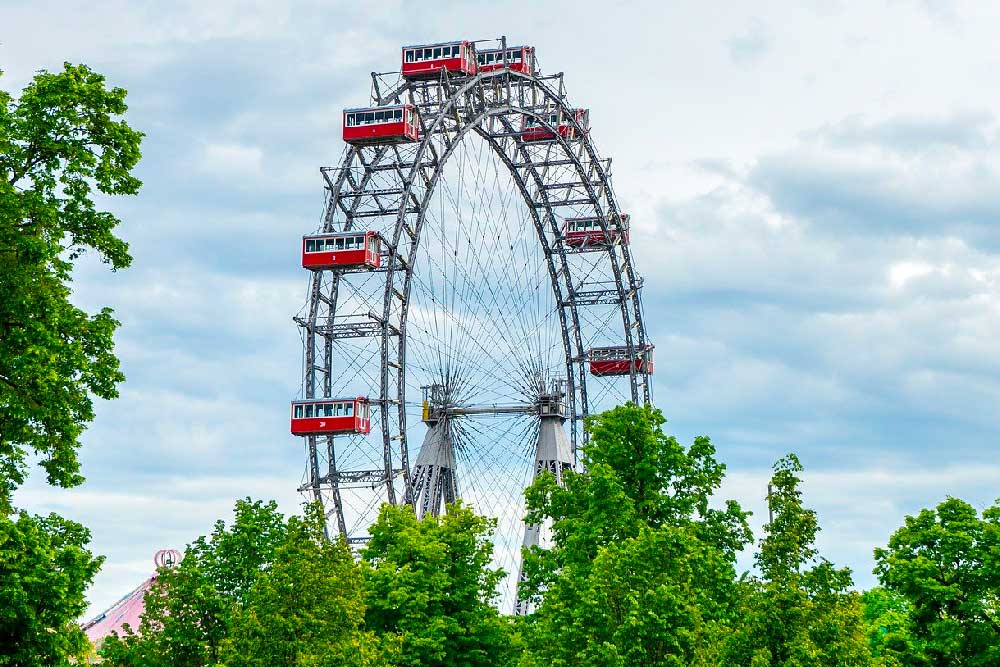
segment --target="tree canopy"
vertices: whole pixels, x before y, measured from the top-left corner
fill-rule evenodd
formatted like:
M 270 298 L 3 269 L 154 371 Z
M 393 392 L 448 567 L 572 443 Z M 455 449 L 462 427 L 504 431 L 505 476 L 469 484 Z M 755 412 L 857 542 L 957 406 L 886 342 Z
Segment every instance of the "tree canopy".
M 904 665 L 930 665 L 946 667 L 976 667 L 1000 664 L 1000 503 L 987 508 L 981 514 L 967 502 L 954 498 L 948 498 L 933 509 L 924 509 L 915 516 L 907 516 L 903 525 L 890 537 L 887 547 L 875 549 L 876 573 L 885 589 L 905 599 L 909 617 L 908 628 L 913 640 L 891 647 Z
M 921 640 L 914 636 L 909 604 L 904 597 L 883 587 L 878 586 L 862 593 L 861 600 L 869 645 L 876 663 L 891 667 L 927 665 Z
M 59 73 L 39 72 L 17 97 L 0 90 L 0 665 L 64 665 L 81 660 L 90 645 L 75 622 L 85 609 L 84 592 L 104 560 L 87 550 L 91 535 L 83 526 L 55 515 L 38 517 L 13 508 L 12 494 L 26 479 L 28 459 L 37 456 L 50 484 L 66 487 L 81 483 L 77 453 L 80 435 L 94 416 L 92 397 L 113 398 L 123 377 L 113 351 L 113 334 L 117 324 L 108 308 L 91 315 L 70 303 L 70 283 L 75 260 L 90 249 L 116 270 L 130 264 L 127 245 L 113 234 L 119 218 L 96 207 L 96 195 L 133 195 L 141 184 L 131 173 L 138 161 L 141 136 L 121 119 L 126 110 L 124 89 L 106 87 L 104 78 L 84 65 L 66 65 Z
M 0 266 L 0 436 L 0 509 L 10 509 L 10 495 L 25 479 L 27 453 L 36 452 L 51 484 L 71 487 L 81 481 L 77 456 L 80 435 L 94 416 L 92 397 L 114 398 L 123 376 L 113 352 L 113 334 L 117 325 L 109 308 L 90 315 L 71 303 L 69 285 L 75 260 L 90 249 L 115 270 L 130 264 L 127 244 L 113 233 L 120 219 L 96 206 L 96 195 L 135 195 L 142 183 L 131 173 L 139 159 L 141 135 L 120 118 L 127 110 L 125 89 L 106 87 L 104 77 L 84 65 L 65 65 L 61 72 L 39 72 L 17 98 L 0 90 Z
M 362 571 L 355 563 L 347 544 L 342 540 L 328 541 L 324 535 L 325 518 L 319 505 L 308 505 L 304 519 L 290 518 L 283 541 L 274 552 L 274 560 L 258 576 L 245 597 L 243 604 L 234 606 L 227 637 L 222 646 L 220 662 L 230 667 L 362 667 L 379 664 L 377 647 L 373 633 L 363 631 L 365 610 Z
M 304 517 L 283 517 L 273 503 L 240 500 L 229 525 L 219 521 L 210 535 L 193 541 L 179 567 L 163 571 L 149 594 L 139 633 L 107 640 L 101 655 L 114 667 L 334 667 L 442 667 L 446 665 L 542 667 L 967 667 L 997 665 L 997 616 L 1000 507 L 979 512 L 954 498 L 910 518 L 876 554 L 881 586 L 862 594 L 854 590 L 851 571 L 824 559 L 816 544 L 820 518 L 803 500 L 803 465 L 791 454 L 774 463 L 768 504 L 772 518 L 757 545 L 753 572 L 737 573 L 737 555 L 752 540 L 745 511 L 736 503 L 715 498 L 726 473 L 709 438 L 698 437 L 687 447 L 663 432 L 664 416 L 654 408 L 625 405 L 587 420 L 590 440 L 581 452 L 582 471 L 566 473 L 563 487 L 543 474 L 527 492 L 528 521 L 545 525 L 552 543 L 525 552 L 525 592 L 534 604 L 528 617 L 506 617 L 494 607 L 502 572 L 492 566 L 492 522 L 457 503 L 443 516 L 417 520 L 411 507 L 384 506 L 370 530 L 371 539 L 355 558 L 343 540 L 325 540 L 321 508 L 307 505 Z
M 583 473 L 567 472 L 561 488 L 551 475 L 542 476 L 527 492 L 530 522 L 551 524 L 552 548 L 536 548 L 525 554 L 526 580 L 523 593 L 540 606 L 527 622 L 524 663 L 532 665 L 714 665 L 721 654 L 721 642 L 735 618 L 735 554 L 751 538 L 744 511 L 734 502 L 723 503 L 723 510 L 711 506 L 712 497 L 723 480 L 725 467 L 715 459 L 715 450 L 708 438 L 700 437 L 688 448 L 661 430 L 665 421 L 659 410 L 628 404 L 591 418 L 587 424 L 591 439 L 582 452 Z
M 819 555 L 814 542 L 820 526 L 815 511 L 804 507 L 800 490 L 802 466 L 796 456 L 789 455 L 775 463 L 768 503 L 773 520 L 767 525 L 755 557 L 759 575 L 743 577 L 740 615 L 742 621 L 730 644 L 726 664 L 748 667 L 864 667 L 872 663 L 859 595 L 852 590 L 853 583 L 850 569 L 837 567 Z
M 248 601 L 261 573 L 274 562 L 278 551 L 289 533 L 288 525 L 274 502 L 266 503 L 247 499 L 236 502 L 231 525 L 218 520 L 211 535 L 200 537 L 186 548 L 183 559 L 176 567 L 161 569 L 145 600 L 145 611 L 139 628 L 130 628 L 124 638 L 109 637 L 100 654 L 109 664 L 133 667 L 202 667 L 219 664 L 224 644 L 229 638 L 234 614 Z
M 85 591 L 99 569 L 103 559 L 92 554 L 87 548 L 90 538 L 89 531 L 79 524 L 52 514 L 46 517 L 32 516 L 23 511 L 11 514 L 0 512 L 0 666 L 45 665 L 60 667 L 81 660 L 89 651 L 89 642 L 75 621 L 86 610 Z
M 411 507 L 384 506 L 371 531 L 371 539 L 362 554 L 365 565 L 366 593 L 366 628 L 379 636 L 386 664 L 417 667 L 442 667 L 457 665 L 489 667 L 508 664 L 512 650 L 510 625 L 492 604 L 503 571 L 491 568 L 493 523 L 459 504 L 450 506 L 445 516 L 417 519 Z
M 491 604 L 500 572 L 490 569 L 490 522 L 457 505 L 446 516 L 418 522 L 410 508 L 384 507 L 359 562 L 342 539 L 330 541 L 324 537 L 322 508 L 308 504 L 304 517 L 282 517 L 274 503 L 246 500 L 237 502 L 231 524 L 217 523 L 211 535 L 192 542 L 178 567 L 161 570 L 146 598 L 146 610 L 139 628 L 106 641 L 100 653 L 107 664 L 117 667 L 361 667 L 389 665 L 504 665 L 512 654 L 510 624 Z

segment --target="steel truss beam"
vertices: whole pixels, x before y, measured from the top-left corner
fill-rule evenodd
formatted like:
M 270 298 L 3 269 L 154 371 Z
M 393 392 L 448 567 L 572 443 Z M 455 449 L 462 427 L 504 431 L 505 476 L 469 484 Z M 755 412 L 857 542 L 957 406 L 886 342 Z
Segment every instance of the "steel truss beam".
M 337 484 L 353 484 L 357 483 L 372 484 L 383 484 L 395 477 L 399 476 L 403 473 L 402 469 L 395 469 L 392 476 L 387 476 L 384 470 L 379 469 L 375 470 L 367 470 L 339 471 L 319 477 L 318 481 L 321 486 L 331 486 Z M 299 493 L 312 489 L 312 484 L 304 484 L 298 488 Z

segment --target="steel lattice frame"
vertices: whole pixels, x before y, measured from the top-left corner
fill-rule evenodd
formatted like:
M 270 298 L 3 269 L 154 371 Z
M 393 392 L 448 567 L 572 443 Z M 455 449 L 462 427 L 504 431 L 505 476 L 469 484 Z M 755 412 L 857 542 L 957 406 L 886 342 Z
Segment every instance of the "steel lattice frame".
M 598 216 L 606 234 L 610 223 L 623 232 L 619 208 L 609 177 L 610 160 L 601 159 L 586 129 L 579 126 L 565 98 L 562 75 L 530 75 L 504 69 L 468 78 L 403 81 L 383 94 L 377 74 L 372 76 L 374 105 L 412 103 L 419 111 L 421 141 L 412 144 L 347 147 L 341 166 L 321 170 L 328 189 L 322 232 L 377 228 L 383 235 L 388 253 L 377 271 L 316 271 L 310 278 L 308 304 L 298 318 L 304 345 L 304 398 L 336 396 L 347 371 L 371 385 L 373 428 L 371 436 L 307 436 L 308 467 L 301 489 L 326 505 L 332 528 L 353 543 L 363 542 L 372 512 L 352 516 L 344 511 L 344 494 L 363 491 L 370 495 L 369 511 L 382 502 L 412 502 L 410 483 L 412 443 L 407 440 L 407 408 L 413 404 L 413 387 L 408 385 L 407 341 L 413 338 L 408 329 L 416 263 L 428 209 L 448 161 L 471 133 L 482 139 L 508 172 L 527 209 L 541 248 L 560 330 L 567 394 L 569 438 L 574 449 L 583 441 L 582 419 L 594 409 L 595 399 L 588 387 L 587 348 L 595 343 L 625 345 L 631 358 L 647 344 L 640 299 L 641 279 L 637 276 L 628 245 L 618 242 L 585 253 L 561 243 L 561 219 L 572 216 Z M 634 370 L 619 379 L 622 398 L 638 403 L 651 402 L 650 377 Z M 553 141 L 525 142 L 521 139 L 522 118 L 531 116 L 556 135 Z M 336 375 L 351 352 L 366 345 L 375 350 L 377 370 L 360 361 Z M 372 463 L 364 468 L 340 469 L 337 458 L 365 456 Z M 553 113 L 576 130 L 576 138 L 564 138 L 548 120 Z M 587 316 L 591 308 L 604 308 L 602 317 Z M 360 296 L 378 291 L 381 299 Z

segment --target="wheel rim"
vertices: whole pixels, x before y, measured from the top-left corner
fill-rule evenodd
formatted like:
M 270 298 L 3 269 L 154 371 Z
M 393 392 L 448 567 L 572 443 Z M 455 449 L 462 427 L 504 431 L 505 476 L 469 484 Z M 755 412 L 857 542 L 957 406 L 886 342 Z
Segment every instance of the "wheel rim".
M 408 102 L 419 107 L 422 141 L 411 145 L 349 147 L 339 168 L 323 171 L 329 192 L 322 230 L 372 229 L 381 233 L 389 250 L 379 272 L 315 272 L 310 281 L 309 301 L 300 318 L 305 349 L 304 396 L 369 395 L 374 400 L 371 437 L 307 437 L 307 467 L 302 489 L 326 505 L 332 531 L 362 543 L 380 502 L 412 502 L 411 458 L 424 434 L 420 387 L 426 384 L 446 384 L 458 404 L 526 400 L 536 382 L 561 376 L 567 385 L 567 432 L 574 451 L 584 440 L 582 417 L 626 400 L 650 402 L 650 377 L 634 371 L 616 378 L 595 378 L 587 373 L 585 354 L 594 345 L 625 345 L 631 355 L 647 344 L 640 299 L 640 285 L 627 244 L 617 243 L 595 252 L 579 253 L 559 241 L 564 219 L 595 215 L 622 233 L 619 208 L 603 161 L 565 101 L 561 79 L 500 70 L 455 83 L 446 79 L 404 83 L 375 101 L 381 104 Z M 492 420 L 488 429 L 478 420 L 456 418 L 459 494 L 484 513 L 498 518 L 497 561 L 509 574 L 517 571 L 523 507 L 521 493 L 533 474 L 531 451 L 538 423 L 521 415 Z M 556 135 L 553 142 L 522 142 L 521 118 L 531 116 Z M 578 138 L 563 138 L 546 118 L 554 111 L 574 128 Z M 506 605 L 513 596 L 510 578 L 501 594 Z M 498 231 L 495 244 L 486 229 Z M 531 296 L 518 301 L 516 291 Z

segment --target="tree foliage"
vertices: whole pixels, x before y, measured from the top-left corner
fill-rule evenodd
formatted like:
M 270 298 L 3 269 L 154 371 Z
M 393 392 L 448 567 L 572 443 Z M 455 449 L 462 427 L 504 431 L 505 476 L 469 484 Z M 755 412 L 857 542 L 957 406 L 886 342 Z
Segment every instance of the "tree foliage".
M 875 549 L 876 573 L 885 588 L 905 599 L 909 609 L 911 641 L 899 650 L 903 664 L 951 667 L 976 667 L 1000 664 L 1000 505 L 995 504 L 979 514 L 974 507 L 957 498 L 948 498 L 933 509 L 925 509 L 915 516 L 906 517 L 903 525 L 891 537 L 887 547 Z
M 236 502 L 232 526 L 227 526 L 220 519 L 209 537 L 200 537 L 186 548 L 183 560 L 175 568 L 161 569 L 145 600 L 145 614 L 136 633 L 129 632 L 122 638 L 108 638 L 100 654 L 109 664 L 132 667 L 202 667 L 219 664 L 224 642 L 229 638 L 234 614 L 246 604 L 261 573 L 274 562 L 279 548 L 286 540 L 290 530 L 274 502 L 266 503 L 247 499 Z
M 130 174 L 138 160 L 141 135 L 119 118 L 126 110 L 124 89 L 106 87 L 104 78 L 86 67 L 66 64 L 60 73 L 39 72 L 17 98 L 0 90 L 0 665 L 67 665 L 81 659 L 90 646 L 75 621 L 85 609 L 84 592 L 104 560 L 87 550 L 90 534 L 82 525 L 56 516 L 38 517 L 13 509 L 10 496 L 25 480 L 28 458 L 37 455 L 50 483 L 66 487 L 81 482 L 76 452 L 81 432 L 93 418 L 92 397 L 113 398 L 123 377 L 112 351 L 115 322 L 108 308 L 90 316 L 69 302 L 73 261 L 90 248 L 116 269 L 129 265 L 127 246 L 112 233 L 119 219 L 95 206 L 96 195 L 135 195 L 141 183 Z
M 141 135 L 119 118 L 126 110 L 124 89 L 106 87 L 104 77 L 85 66 L 66 64 L 61 72 L 39 72 L 17 99 L 0 90 L 0 351 L 0 509 L 10 510 L 10 493 L 25 480 L 27 453 L 36 451 L 51 483 L 67 487 L 81 482 L 76 452 L 81 432 L 94 417 L 92 397 L 113 398 L 123 377 L 113 350 L 113 334 L 117 324 L 109 308 L 90 315 L 69 302 L 73 260 L 92 249 L 115 270 L 128 266 L 131 260 L 125 243 L 113 234 L 120 219 L 95 205 L 97 195 L 136 195 L 141 184 L 131 173 L 140 158 Z
M 814 540 L 819 529 L 816 512 L 803 506 L 800 488 L 802 466 L 793 454 L 775 463 L 768 503 L 773 520 L 765 529 L 765 536 L 755 557 L 760 576 L 747 577 L 742 581 L 743 593 L 742 624 L 730 644 L 727 664 L 749 667 L 861 667 L 872 664 L 859 595 L 851 589 L 853 583 L 849 569 L 836 567 L 818 554 Z
M 876 554 L 882 586 L 862 594 L 854 592 L 851 572 L 824 559 L 815 545 L 820 521 L 802 499 L 802 465 L 793 454 L 775 463 L 768 502 L 771 517 L 757 548 L 754 573 L 736 574 L 736 554 L 751 542 L 747 515 L 736 503 L 714 500 L 726 472 L 708 438 L 699 437 L 687 448 L 663 432 L 664 417 L 655 408 L 625 405 L 587 420 L 590 438 L 582 453 L 583 472 L 567 472 L 562 486 L 545 474 L 527 491 L 528 521 L 547 524 L 552 545 L 525 553 L 526 591 L 536 607 L 526 618 L 505 617 L 493 606 L 503 573 L 491 567 L 493 523 L 458 503 L 444 516 L 417 520 L 411 507 L 383 507 L 358 560 L 343 542 L 324 539 L 322 509 L 308 505 L 304 518 L 284 518 L 273 503 L 239 501 L 230 525 L 218 522 L 210 536 L 193 541 L 179 567 L 161 572 L 148 597 L 139 633 L 107 640 L 101 655 L 114 667 L 442 667 L 446 665 L 542 667 L 976 667 L 1000 664 L 997 616 L 1000 593 L 1000 506 L 979 513 L 955 498 L 910 518 Z M 68 629 L 52 650 L 71 656 L 80 637 Z M 12 558 L 0 542 L 0 565 Z
M 876 587 L 861 594 L 863 613 L 869 644 L 873 657 L 887 667 L 916 667 L 928 664 L 923 658 L 924 652 L 920 640 L 914 637 L 910 606 L 904 597 L 883 587 Z
M 387 665 L 503 665 L 512 655 L 510 625 L 491 604 L 501 573 L 489 568 L 492 553 L 491 522 L 458 505 L 444 517 L 417 521 L 411 507 L 384 507 L 361 561 L 356 560 L 343 540 L 327 541 L 323 534 L 324 516 L 319 506 L 307 506 L 305 517 L 284 518 L 273 503 L 246 500 L 238 502 L 230 526 L 218 521 L 211 535 L 192 542 L 178 567 L 162 570 L 146 597 L 146 610 L 137 632 L 107 639 L 100 653 L 108 665 L 119 667 L 340 667 L 363 667 Z
M 530 522 L 551 522 L 552 549 L 535 549 L 524 555 L 527 580 L 523 591 L 541 605 L 528 622 L 526 643 L 530 648 L 522 663 L 532 665 L 716 665 L 725 631 L 735 620 L 735 553 L 751 539 L 745 513 L 734 501 L 716 509 L 709 504 L 724 477 L 725 467 L 715 459 L 715 450 L 708 438 L 700 437 L 687 449 L 661 430 L 665 420 L 659 410 L 628 404 L 589 419 L 590 441 L 581 453 L 586 473 L 567 472 L 563 488 L 550 476 L 542 476 L 527 492 Z
M 511 657 L 511 627 L 492 604 L 503 571 L 491 569 L 493 521 L 478 516 L 460 504 L 449 507 L 447 514 L 418 521 L 411 507 L 384 506 L 371 530 L 371 539 L 363 553 L 366 584 L 366 628 L 379 636 L 386 664 L 416 667 L 442 667 L 454 665 L 490 667 L 507 664 Z
M 325 515 L 319 505 L 309 505 L 304 519 L 289 518 L 286 537 L 275 552 L 274 560 L 258 577 L 249 592 L 243 605 L 234 608 L 227 639 L 223 643 L 220 662 L 228 667 L 359 667 L 378 664 L 378 655 L 373 635 L 362 630 L 365 612 L 362 574 L 344 540 L 329 541 L 324 538 Z
M 84 592 L 99 569 L 104 558 L 94 556 L 87 548 L 91 534 L 82 526 L 53 514 L 46 517 L 32 516 L 24 512 L 13 514 L 0 513 L 0 666 L 45 665 L 60 667 L 81 660 L 90 647 L 86 637 L 75 621 L 86 609 Z

